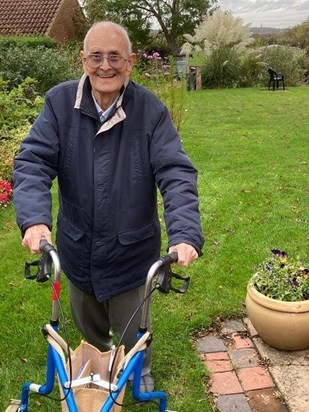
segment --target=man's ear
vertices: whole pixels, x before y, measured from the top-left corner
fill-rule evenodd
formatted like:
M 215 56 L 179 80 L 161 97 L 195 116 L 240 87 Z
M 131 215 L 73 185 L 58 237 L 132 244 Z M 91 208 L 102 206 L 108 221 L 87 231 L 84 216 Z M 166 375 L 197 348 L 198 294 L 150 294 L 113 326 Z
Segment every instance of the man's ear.
M 136 61 L 136 57 L 137 57 L 135 53 L 132 53 L 128 56 L 127 61 L 127 70 L 128 74 L 130 74 L 134 65 Z
M 84 51 L 80 51 L 80 57 L 82 62 L 82 66 L 85 73 L 86 71 L 86 64 L 84 58 L 85 58 L 85 54 Z

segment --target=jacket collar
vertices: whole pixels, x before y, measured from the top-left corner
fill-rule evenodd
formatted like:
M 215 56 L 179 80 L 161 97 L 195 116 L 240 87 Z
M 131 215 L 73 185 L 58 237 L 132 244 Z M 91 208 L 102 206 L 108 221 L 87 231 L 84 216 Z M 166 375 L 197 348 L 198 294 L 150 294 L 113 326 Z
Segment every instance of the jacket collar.
M 91 86 L 88 75 L 83 74 L 79 82 L 77 90 L 74 108 L 84 111 L 87 114 L 91 116 L 98 117 L 98 114 L 95 105 L 91 96 Z M 125 83 L 120 91 L 120 94 L 113 111 L 111 113 L 109 118 L 103 123 L 98 132 L 99 133 L 106 131 L 110 129 L 115 125 L 120 122 L 126 119 L 126 115 L 123 109 L 122 105 L 124 94 L 129 82 L 129 78 L 128 77 Z M 91 103 L 89 103 L 88 94 L 91 99 Z M 88 105 L 91 104 L 91 107 Z

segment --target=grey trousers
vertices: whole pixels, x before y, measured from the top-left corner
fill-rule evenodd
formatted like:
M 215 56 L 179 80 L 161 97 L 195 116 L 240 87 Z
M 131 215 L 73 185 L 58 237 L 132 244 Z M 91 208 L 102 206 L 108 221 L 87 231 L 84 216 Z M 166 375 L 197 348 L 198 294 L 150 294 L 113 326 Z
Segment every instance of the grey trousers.
M 131 317 L 144 298 L 144 285 L 101 302 L 97 301 L 94 295 L 87 294 L 76 287 L 73 283 L 69 281 L 70 300 L 70 304 L 73 321 L 87 342 L 95 346 L 101 351 L 108 351 L 113 343 L 113 334 L 119 339 L 125 330 L 122 342 L 125 346 L 126 353 L 133 347 L 137 340 L 137 333 L 140 325 L 141 315 L 141 309 L 133 319 L 127 329 L 126 328 Z M 144 375 L 151 372 L 151 346 L 146 351 L 142 374 Z M 150 332 L 150 315 L 148 321 L 148 329 Z

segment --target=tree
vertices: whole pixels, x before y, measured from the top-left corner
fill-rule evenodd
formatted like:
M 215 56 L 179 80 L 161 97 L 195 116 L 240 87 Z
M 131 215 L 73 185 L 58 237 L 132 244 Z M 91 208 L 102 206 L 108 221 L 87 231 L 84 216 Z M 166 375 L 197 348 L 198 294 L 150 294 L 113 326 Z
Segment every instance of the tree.
M 151 28 L 159 30 L 163 35 L 169 49 L 175 51 L 178 45 L 183 42 L 182 36 L 186 33 L 193 32 L 195 26 L 202 21 L 206 14 L 214 10 L 217 0 L 178 0 L 84 0 L 84 6 L 90 22 L 106 19 L 114 21 L 119 23 L 126 27 L 134 45 L 145 45 L 149 41 Z
M 305 49 L 309 47 L 309 16 L 304 22 L 288 30 L 287 31 L 285 35 L 287 41 L 285 41 L 295 47 L 299 47 L 303 49 Z

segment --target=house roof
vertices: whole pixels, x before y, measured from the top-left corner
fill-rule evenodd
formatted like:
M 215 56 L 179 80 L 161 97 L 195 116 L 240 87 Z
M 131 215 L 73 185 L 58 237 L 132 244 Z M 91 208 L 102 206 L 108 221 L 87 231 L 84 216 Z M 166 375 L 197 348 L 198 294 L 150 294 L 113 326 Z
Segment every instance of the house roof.
M 42 35 L 46 34 L 60 5 L 63 0 L 0 0 L 0 35 Z

